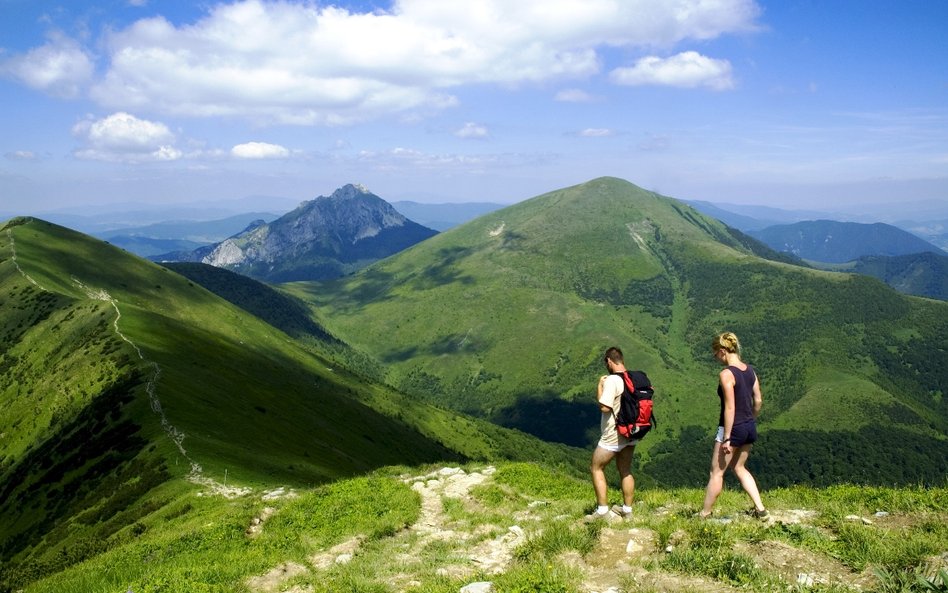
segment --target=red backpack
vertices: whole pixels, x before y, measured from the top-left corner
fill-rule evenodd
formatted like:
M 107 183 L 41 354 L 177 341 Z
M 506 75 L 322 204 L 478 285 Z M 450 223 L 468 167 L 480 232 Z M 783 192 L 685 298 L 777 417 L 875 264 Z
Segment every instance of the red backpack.
M 620 404 L 619 411 L 616 415 L 616 427 L 619 434 L 626 438 L 631 438 L 644 427 L 650 427 L 657 424 L 653 412 L 653 388 L 646 374 L 641 371 L 626 371 L 617 373 L 623 380 L 624 390 L 620 397 Z

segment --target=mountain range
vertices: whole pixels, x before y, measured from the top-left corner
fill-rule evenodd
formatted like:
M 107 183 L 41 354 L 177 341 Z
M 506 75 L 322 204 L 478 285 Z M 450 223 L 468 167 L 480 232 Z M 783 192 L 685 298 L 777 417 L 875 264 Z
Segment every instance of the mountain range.
M 935 200 L 906 202 L 895 197 L 891 202 L 880 204 L 860 204 L 858 209 L 839 210 L 828 204 L 826 210 L 790 210 L 760 205 L 738 204 L 724 202 L 686 201 L 694 208 L 744 232 L 759 231 L 771 226 L 791 224 L 805 221 L 828 220 L 865 224 L 884 223 L 892 225 L 909 232 L 941 249 L 948 249 L 948 202 Z
M 221 219 L 209 220 L 172 220 L 140 226 L 132 226 L 95 232 L 91 234 L 137 255 L 145 257 L 173 252 L 189 252 L 204 246 L 222 241 L 239 233 L 260 219 L 267 223 L 279 217 L 275 214 L 260 212 L 250 212 Z
M 692 207 L 735 228 L 759 237 L 778 251 L 796 254 L 820 268 L 869 274 L 886 282 L 902 293 L 941 299 L 946 297 L 940 285 L 945 284 L 943 255 L 921 257 L 920 253 L 931 252 L 941 255 L 948 244 L 944 230 L 947 224 L 936 219 L 921 223 L 898 219 L 892 212 L 887 218 L 896 221 L 879 229 L 878 223 L 844 222 L 852 218 L 852 214 L 840 214 L 842 221 L 828 221 L 826 212 L 786 210 L 769 207 L 695 201 L 685 201 Z M 152 218 L 160 212 L 131 211 L 90 217 L 55 215 L 54 221 L 61 220 L 73 228 L 94 229 L 109 226 L 109 230 L 94 230 L 94 235 L 131 252 L 157 261 L 202 260 L 210 249 L 230 238 L 235 239 L 264 223 L 280 218 L 278 214 L 248 213 L 220 219 L 172 220 L 140 226 L 130 225 L 127 221 L 143 216 Z M 438 231 L 446 230 L 504 206 L 497 203 L 423 203 L 411 201 L 397 201 L 390 204 L 398 212 L 414 222 Z M 208 216 L 211 212 L 191 209 L 178 212 L 182 216 Z M 918 204 L 917 208 L 928 209 L 936 218 L 941 211 L 934 205 Z M 886 259 L 895 245 L 894 251 L 918 257 Z M 871 265 L 857 265 L 856 260 L 863 257 L 871 258 Z M 801 235 L 787 238 L 788 225 Z M 826 262 L 853 262 L 847 266 L 831 265 Z M 266 201 L 278 206 L 281 201 L 268 197 Z M 371 261 L 366 259 L 354 268 Z

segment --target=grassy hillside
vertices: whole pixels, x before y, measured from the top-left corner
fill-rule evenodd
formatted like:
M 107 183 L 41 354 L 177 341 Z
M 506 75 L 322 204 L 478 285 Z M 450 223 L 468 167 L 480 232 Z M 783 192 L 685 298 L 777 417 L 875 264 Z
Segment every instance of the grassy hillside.
M 225 269 L 201 263 L 191 262 L 163 262 L 163 266 L 187 278 L 296 339 L 311 339 L 327 343 L 338 342 L 313 320 L 305 304 L 261 282 Z
M 849 487 L 775 489 L 764 493 L 773 518 L 764 522 L 747 517 L 744 494 L 730 489 L 721 494 L 713 520 L 696 519 L 702 495 L 701 489 L 640 489 L 631 520 L 584 524 L 590 496 L 588 482 L 534 463 L 455 466 L 393 467 L 314 488 L 284 489 L 263 488 L 232 498 L 211 495 L 186 482 L 169 483 L 157 490 L 166 503 L 161 509 L 138 509 L 138 521 L 116 534 L 116 545 L 90 560 L 24 585 L 24 593 L 72 593 L 141 592 L 264 593 L 283 591 L 378 593 L 456 593 L 473 582 L 489 582 L 496 593 L 577 593 L 595 591 L 676 593 L 749 591 L 928 592 L 948 589 L 948 491 L 945 487 L 892 489 Z
M 309 486 L 395 464 L 544 455 L 554 464 L 576 465 L 577 452 L 423 404 L 371 381 L 317 351 L 314 340 L 305 345 L 174 272 L 128 254 L 105 243 L 39 220 L 20 218 L 0 226 L 0 517 L 0 584 L 13 572 L 25 570 L 35 576 L 61 569 L 110 549 L 141 516 L 161 509 L 172 499 L 161 493 L 184 478 L 222 492 L 262 484 Z
M 681 203 L 614 178 L 603 178 L 533 198 L 456 227 L 352 276 L 330 283 L 295 283 L 285 287 L 311 303 L 328 331 L 383 361 L 389 381 L 404 391 L 556 441 L 590 447 L 599 423 L 593 387 L 601 371 L 601 352 L 613 343 L 625 349 L 628 366 L 646 370 L 657 388 L 656 407 L 660 425 L 641 447 L 645 471 L 671 485 L 703 482 L 708 446 L 717 416 L 716 379 L 719 368 L 710 356 L 709 341 L 719 331 L 734 330 L 745 344 L 745 359 L 758 367 L 765 395 L 762 441 L 754 458 L 765 484 L 860 482 L 881 483 L 938 483 L 948 472 L 948 311 L 947 304 L 905 297 L 872 278 L 819 271 L 771 259 L 758 243 Z M 807 404 L 826 395 L 837 399 L 822 407 Z
M 903 293 L 943 300 L 948 300 L 948 256 L 928 252 L 901 256 L 888 257 L 884 256 L 868 256 L 860 258 L 853 263 L 852 272 L 859 273 L 875 277 Z

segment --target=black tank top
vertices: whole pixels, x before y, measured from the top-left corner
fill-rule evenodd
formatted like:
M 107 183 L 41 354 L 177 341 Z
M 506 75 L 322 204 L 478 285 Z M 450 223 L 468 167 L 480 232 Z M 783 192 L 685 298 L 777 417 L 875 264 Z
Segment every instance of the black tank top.
M 753 410 L 753 387 L 756 380 L 756 375 L 751 365 L 748 364 L 746 370 L 742 370 L 734 366 L 727 367 L 732 373 L 735 379 L 734 392 L 735 407 L 734 426 L 754 419 Z M 724 426 L 724 398 L 723 389 L 719 383 L 717 392 L 720 400 L 719 426 Z

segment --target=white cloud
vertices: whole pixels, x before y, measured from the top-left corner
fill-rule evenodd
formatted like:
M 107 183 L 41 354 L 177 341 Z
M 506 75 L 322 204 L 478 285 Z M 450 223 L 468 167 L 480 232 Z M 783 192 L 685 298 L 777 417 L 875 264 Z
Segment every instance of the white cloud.
M 249 142 L 233 146 L 231 153 L 232 155 L 238 158 L 249 159 L 260 159 L 285 158 L 290 155 L 290 151 L 286 148 L 282 146 L 263 142 Z
M 91 80 L 94 72 L 93 60 L 76 42 L 61 35 L 52 35 L 48 43 L 35 48 L 24 54 L 14 56 L 0 63 L 0 74 L 12 78 L 29 87 L 63 98 L 73 98 L 79 95 L 84 86 Z
M 455 136 L 462 138 L 486 138 L 489 134 L 488 130 L 485 126 L 471 122 L 467 122 L 464 126 L 455 132 Z
M 360 167 L 368 167 L 374 170 L 387 172 L 417 170 L 451 172 L 481 172 L 489 168 L 516 166 L 521 165 L 525 159 L 519 155 L 432 153 L 427 153 L 413 148 L 398 147 L 385 151 L 361 151 L 356 159 Z
M 33 151 L 25 150 L 18 150 L 5 153 L 4 157 L 10 160 L 21 161 L 31 161 L 38 160 L 39 157 Z
M 581 137 L 606 137 L 615 135 L 615 131 L 611 129 L 605 128 L 587 128 L 578 133 Z
M 663 135 L 661 136 L 652 135 L 639 143 L 637 147 L 640 150 L 644 152 L 663 152 L 671 148 L 672 144 L 671 138 Z
M 265 123 L 342 125 L 390 114 L 428 113 L 458 104 L 451 90 L 465 84 L 517 84 L 562 79 L 586 78 L 601 71 L 600 50 L 606 47 L 668 47 L 685 40 L 701 40 L 753 29 L 760 10 L 753 0 L 564 0 L 554 3 L 543 0 L 481 0 L 471 3 L 430 0 L 395 0 L 390 10 L 361 13 L 310 2 L 248 0 L 227 4 L 215 4 L 201 20 L 177 25 L 161 17 L 143 19 L 110 34 L 105 43 L 110 60 L 106 74 L 91 90 L 92 99 L 112 108 L 192 116 L 239 116 Z M 574 100 L 581 95 L 565 93 L 559 100 Z
M 616 84 L 633 86 L 650 85 L 670 86 L 686 88 L 707 87 L 717 90 L 726 90 L 734 87 L 731 65 L 728 61 L 710 58 L 693 51 L 687 51 L 665 59 L 654 56 L 645 57 L 637 61 L 633 67 L 617 68 L 610 73 L 611 80 Z
M 556 101 L 580 103 L 592 102 L 596 100 L 595 97 L 580 89 L 563 89 L 556 93 L 554 98 Z
M 126 162 L 163 161 L 176 160 L 182 157 L 182 152 L 173 146 L 175 139 L 174 135 L 163 123 L 144 120 L 124 112 L 118 112 L 99 120 L 84 120 L 73 126 L 73 134 L 85 143 L 85 147 L 76 151 L 76 157 L 86 159 Z

